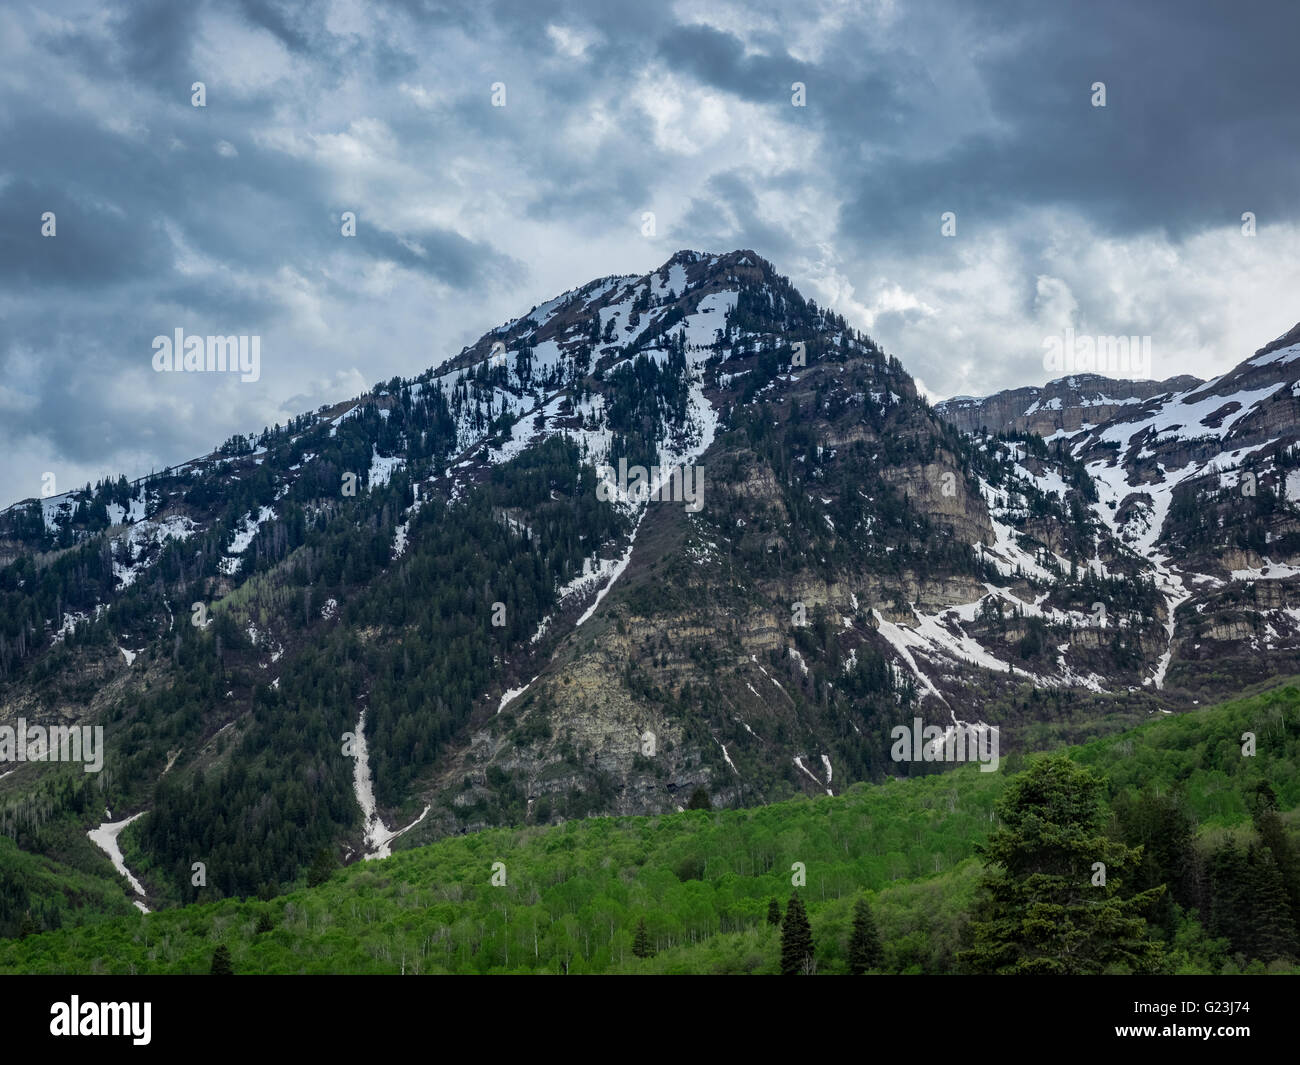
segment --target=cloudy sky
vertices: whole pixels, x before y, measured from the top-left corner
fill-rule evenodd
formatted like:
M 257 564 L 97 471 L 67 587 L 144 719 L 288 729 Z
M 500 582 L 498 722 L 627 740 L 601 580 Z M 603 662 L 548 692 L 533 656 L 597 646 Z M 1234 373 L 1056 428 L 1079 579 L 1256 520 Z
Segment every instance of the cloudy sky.
M 663 3 L 547 0 L 276 3 L 253 0 L 10 3 L 0 9 L 0 506 L 40 493 L 42 473 L 55 472 L 59 491 L 112 472 L 137 476 L 207 451 L 217 442 L 438 363 L 500 322 L 595 276 L 651 270 L 680 248 L 759 251 L 807 295 L 839 311 L 898 355 L 934 399 L 1045 381 L 1044 338 L 1061 333 L 1151 336 L 1154 377 L 1222 372 L 1300 320 L 1300 4 L 1160 0 L 1071 3 L 868 0 L 669 0 Z M 152 339 L 174 332 L 261 335 L 261 377 L 256 383 L 152 371 Z M 357 236 L 342 237 L 342 212 L 355 211 Z M 207 106 L 193 107 L 193 83 L 204 83 Z M 940 232 L 944 212 L 956 214 L 955 236 Z M 55 237 L 41 236 L 44 213 L 55 214 Z M 1105 83 L 1106 107 L 1093 106 L 1095 82 Z M 803 82 L 806 107 L 793 104 L 792 83 Z M 644 212 L 655 213 L 655 235 L 643 235 Z M 505 106 L 493 106 L 493 84 L 504 84 Z

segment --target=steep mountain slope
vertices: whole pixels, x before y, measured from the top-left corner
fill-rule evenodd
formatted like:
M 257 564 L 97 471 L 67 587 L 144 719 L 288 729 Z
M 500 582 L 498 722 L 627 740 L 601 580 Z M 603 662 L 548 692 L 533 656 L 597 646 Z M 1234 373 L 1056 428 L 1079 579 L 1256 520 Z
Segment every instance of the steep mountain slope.
M 1096 512 L 1121 538 L 1154 559 L 1174 618 L 1169 619 L 1170 648 L 1161 665 L 1185 686 L 1213 684 L 1216 678 L 1233 675 L 1266 675 L 1290 669 L 1295 661 L 1300 583 L 1299 474 L 1292 472 L 1300 462 L 1300 325 L 1221 377 L 1167 398 L 1152 400 L 1070 440 L 1071 452 L 1085 463 L 1100 489 Z
M 966 437 L 931 411 L 898 361 L 801 294 L 751 250 L 720 255 L 681 252 L 648 276 L 599 278 L 497 328 L 442 366 L 224 445 L 212 454 L 133 483 L 123 479 L 0 511 L 0 681 L 0 722 L 103 723 L 107 747 L 103 773 L 28 761 L 0 774 L 0 831 L 53 860 L 115 876 L 85 831 L 143 813 L 116 838 L 150 906 L 220 894 L 267 894 L 298 879 L 323 849 L 349 860 L 492 824 L 542 823 L 600 812 L 674 811 L 702 786 L 717 804 L 752 804 L 940 767 L 891 757 L 894 725 L 999 724 L 1004 750 L 1024 749 L 1127 724 L 1240 683 L 1210 669 L 1194 672 L 1168 627 L 1180 577 L 1136 535 L 1145 507 L 1136 488 L 1117 500 L 1116 445 L 1101 436 L 1046 442 L 1032 433 Z M 1139 446 L 1130 474 L 1146 485 L 1151 467 Z M 1296 648 L 1287 628 L 1268 669 Z
M 1298 530 L 1300 410 L 1300 324 L 1221 377 L 1124 405 L 1105 421 L 1058 429 L 1047 438 L 1084 465 L 1098 492 L 1092 511 L 1121 542 L 1151 561 L 1163 600 L 1168 645 L 1149 681 L 1163 687 L 1167 682 L 1191 691 L 1216 690 L 1232 676 L 1268 676 L 1294 668 L 1298 636 Z M 975 410 L 1002 411 L 1013 407 L 1019 390 L 980 401 L 952 401 L 937 408 L 962 424 L 969 424 Z M 1101 390 L 1119 396 L 1140 382 L 1106 382 Z
M 1155 397 L 1185 391 L 1203 382 L 1187 374 L 1162 381 L 1122 380 L 1091 373 L 1080 373 L 1052 381 L 1042 387 L 1031 386 L 1000 392 L 987 397 L 957 396 L 937 403 L 934 410 L 964 432 L 1030 432 L 1048 438 L 1058 431 L 1074 432 L 1084 427 L 1097 425 L 1119 414 L 1127 407 Z

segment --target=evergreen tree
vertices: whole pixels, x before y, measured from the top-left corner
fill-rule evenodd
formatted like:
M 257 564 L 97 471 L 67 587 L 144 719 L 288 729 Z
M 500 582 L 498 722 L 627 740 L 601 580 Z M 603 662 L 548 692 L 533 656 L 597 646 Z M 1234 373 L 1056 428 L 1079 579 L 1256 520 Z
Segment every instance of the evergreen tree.
M 210 971 L 210 975 L 233 975 L 233 967 L 230 953 L 228 948 L 223 944 L 218 946 L 214 952 Z
M 1195 904 L 1193 874 L 1195 825 L 1179 791 L 1145 789 L 1140 794 L 1126 793 L 1114 799 L 1113 806 L 1121 839 L 1126 845 L 1141 848 L 1141 860 L 1128 876 L 1128 882 L 1135 891 L 1166 885 L 1168 890 L 1156 902 L 1147 918 L 1173 936 L 1178 922 L 1177 906 L 1187 907 Z
M 878 968 L 883 958 L 883 951 L 873 916 L 866 898 L 861 896 L 855 904 L 852 929 L 849 942 L 849 953 L 850 974 L 855 975 L 863 975 L 867 970 Z
M 633 953 L 638 958 L 649 958 L 654 956 L 655 952 L 651 945 L 644 916 L 638 922 L 634 938 Z
M 1227 939 L 1232 951 L 1243 954 L 1249 954 L 1253 945 L 1251 931 L 1251 904 L 1244 857 L 1240 849 L 1230 841 L 1212 851 L 1208 859 L 1209 913 L 1208 928 L 1213 937 Z
M 1256 830 L 1262 842 L 1271 854 L 1282 881 L 1282 886 L 1287 898 L 1293 924 L 1300 928 L 1300 855 L 1288 835 L 1283 822 L 1278 812 L 1276 796 L 1270 786 L 1262 782 L 1256 789 L 1257 801 L 1252 815 Z
M 774 897 L 769 900 L 767 915 L 767 921 L 770 925 L 779 926 L 782 920 L 781 910 L 778 902 Z
M 317 853 L 308 871 L 307 882 L 309 887 L 316 887 L 328 881 L 336 866 L 334 855 L 329 848 L 321 848 Z
M 814 949 L 810 925 L 804 906 L 797 893 L 793 893 L 788 904 L 782 923 L 781 954 L 781 975 L 795 975 L 812 973 L 814 964 Z
M 686 808 L 689 810 L 710 810 L 712 806 L 709 794 L 707 788 L 700 786 L 695 789 L 690 798 Z
M 1265 846 L 1252 842 L 1243 849 L 1232 841 L 1215 849 L 1209 859 L 1210 914 L 1209 929 L 1213 936 L 1226 938 L 1235 954 L 1264 961 L 1297 956 L 1300 946 L 1286 891 L 1285 879 L 1271 851 Z
M 988 844 L 975 848 L 986 860 L 981 897 L 970 924 L 971 948 L 958 953 L 958 963 L 967 972 L 1005 974 L 1098 974 L 1110 971 L 1150 972 L 1159 970 L 1163 960 L 1161 945 L 1151 939 L 1144 915 L 1163 893 L 1164 885 L 1127 895 L 1121 893 L 1126 874 L 1141 859 L 1141 851 L 1109 838 L 1099 829 L 1101 781 L 1062 754 L 1042 759 L 1011 782 L 995 808 L 1004 825 L 989 836 Z
M 1294 958 L 1300 955 L 1296 927 L 1292 919 L 1283 877 L 1270 851 L 1265 847 L 1253 843 L 1247 848 L 1246 859 L 1248 894 L 1250 909 L 1248 949 L 1251 955 L 1266 962 L 1281 958 Z

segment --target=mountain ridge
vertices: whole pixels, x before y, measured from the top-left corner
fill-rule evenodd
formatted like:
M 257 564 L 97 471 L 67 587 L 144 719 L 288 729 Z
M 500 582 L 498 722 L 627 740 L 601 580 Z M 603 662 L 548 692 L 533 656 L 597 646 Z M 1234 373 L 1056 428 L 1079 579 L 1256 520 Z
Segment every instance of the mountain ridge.
M 1160 381 L 1126 380 L 1093 373 L 1077 373 L 1055 379 L 1042 386 L 1028 386 L 1000 391 L 985 397 L 954 396 L 934 404 L 937 412 L 964 431 L 1030 431 L 1047 438 L 1059 431 L 1075 431 L 1085 424 L 1107 421 L 1126 406 L 1165 393 L 1180 392 L 1203 382 L 1188 374 Z
M 1292 382 L 1298 366 L 1276 348 L 1236 380 L 1269 395 L 1219 415 L 1216 443 L 1170 429 L 1174 402 L 1227 379 L 1137 398 L 1105 421 L 1045 438 L 1028 431 L 962 433 L 924 400 L 896 358 L 797 291 L 768 261 L 743 248 L 723 255 L 681 250 L 651 273 L 597 278 L 493 329 L 445 363 L 248 437 L 236 435 L 208 455 L 130 484 L 123 479 L 0 511 L 0 692 L 0 720 L 107 721 L 109 768 L 92 784 L 64 785 L 32 763 L 0 776 L 0 822 L 33 850 L 95 856 L 63 830 L 94 825 L 93 807 L 148 814 L 123 836 L 152 903 L 192 899 L 185 855 L 208 854 L 224 892 L 256 893 L 291 881 L 322 846 L 349 859 L 491 824 L 542 824 L 592 814 L 674 811 L 702 787 L 717 805 L 746 805 L 942 768 L 890 759 L 889 729 L 920 716 L 941 729 L 998 725 L 1009 748 L 1024 750 L 1123 727 L 1230 690 L 1243 660 L 1271 673 L 1300 672 L 1300 617 L 1294 583 L 1213 568 L 1217 541 L 1245 539 L 1238 562 L 1291 566 L 1296 508 L 1286 492 L 1296 410 L 1258 406 Z M 1164 470 L 1192 450 L 1204 481 L 1237 428 L 1268 439 L 1248 457 L 1267 504 L 1205 528 Z M 703 469 L 703 508 L 636 499 L 610 479 L 619 464 Z M 368 766 L 360 775 L 345 736 L 365 734 Z M 1192 537 L 1192 549 L 1155 551 L 1170 513 L 1169 538 Z

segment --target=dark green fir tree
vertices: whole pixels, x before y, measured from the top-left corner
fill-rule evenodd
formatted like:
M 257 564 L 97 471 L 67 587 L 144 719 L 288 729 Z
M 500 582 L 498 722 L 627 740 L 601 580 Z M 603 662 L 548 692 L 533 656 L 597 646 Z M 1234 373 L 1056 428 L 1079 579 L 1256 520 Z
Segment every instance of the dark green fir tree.
M 228 947 L 223 944 L 217 947 L 213 955 L 210 971 L 210 975 L 233 975 L 233 966 L 231 957 Z
M 638 921 L 632 949 L 635 956 L 643 959 L 653 957 L 655 951 L 651 944 L 644 916 Z
M 810 924 L 803 903 L 796 893 L 791 896 L 782 923 L 781 952 L 781 975 L 811 974 L 814 970 L 814 950 Z
M 1111 838 L 1101 828 L 1101 780 L 1063 755 L 1043 758 L 1010 783 L 995 808 L 1003 823 L 978 850 L 987 865 L 969 932 L 971 947 L 958 953 L 958 963 L 965 972 L 994 974 L 1059 975 L 1156 972 L 1163 966 L 1162 946 L 1151 938 L 1145 916 L 1164 892 L 1164 885 L 1137 892 L 1126 891 L 1126 880 L 1141 860 L 1141 850 Z
M 865 897 L 860 897 L 855 904 L 848 952 L 851 975 L 861 975 L 869 970 L 879 968 L 883 957 L 883 952 L 873 915 Z

